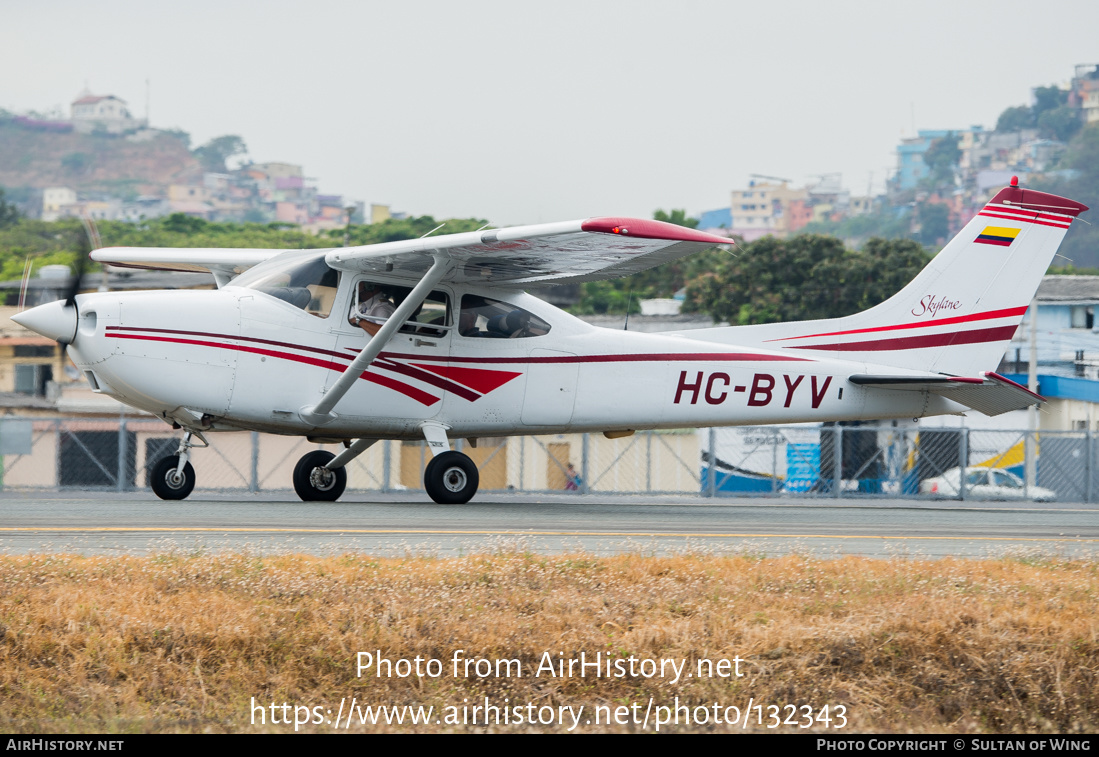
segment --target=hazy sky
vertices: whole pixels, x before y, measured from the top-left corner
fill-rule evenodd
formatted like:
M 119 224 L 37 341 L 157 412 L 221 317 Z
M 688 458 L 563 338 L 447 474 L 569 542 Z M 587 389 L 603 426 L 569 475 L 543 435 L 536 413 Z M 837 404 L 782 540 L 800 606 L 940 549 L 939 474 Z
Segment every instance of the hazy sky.
M 1028 103 L 1032 86 L 1068 82 L 1077 63 L 1099 63 L 1099 3 L 1094 0 L 998 0 L 690 2 L 574 2 L 258 1 L 0 0 L 0 107 L 18 111 L 67 106 L 83 88 L 124 98 L 136 116 L 145 115 L 146 79 L 151 82 L 151 124 L 191 132 L 194 146 L 221 134 L 241 134 L 253 160 L 301 163 L 323 190 L 417 214 L 483 217 L 501 225 L 615 214 L 649 216 L 655 208 L 684 208 L 693 213 L 729 204 L 729 190 L 746 185 L 750 172 L 786 177 L 800 184 L 816 174 L 838 171 L 855 194 L 881 186 L 899 138 L 917 128 L 992 127 L 1004 106 Z

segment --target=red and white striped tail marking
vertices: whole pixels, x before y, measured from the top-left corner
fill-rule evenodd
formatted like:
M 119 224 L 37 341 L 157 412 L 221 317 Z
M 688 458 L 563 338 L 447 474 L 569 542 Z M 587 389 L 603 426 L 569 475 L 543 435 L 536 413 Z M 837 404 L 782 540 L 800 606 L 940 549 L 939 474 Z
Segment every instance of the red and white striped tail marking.
M 1064 229 L 1068 229 L 1075 216 L 1062 213 L 1039 210 L 1021 206 L 991 202 L 978 214 L 980 216 L 1055 227 Z

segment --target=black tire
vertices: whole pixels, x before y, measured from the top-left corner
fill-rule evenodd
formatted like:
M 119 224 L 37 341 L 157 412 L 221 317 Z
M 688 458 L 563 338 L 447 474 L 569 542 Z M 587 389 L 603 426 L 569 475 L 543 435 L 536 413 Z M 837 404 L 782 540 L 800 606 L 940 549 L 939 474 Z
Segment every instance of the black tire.
M 456 451 L 447 451 L 433 458 L 427 465 L 424 476 L 424 483 L 426 491 L 435 502 L 441 504 L 463 504 L 469 501 L 476 493 L 479 483 L 479 473 L 476 465 L 468 456 Z
M 293 482 L 296 493 L 304 501 L 336 501 L 346 489 L 347 477 L 346 468 L 341 468 L 325 472 L 321 470 L 325 464 L 334 459 L 335 455 L 328 451 L 316 450 L 305 455 L 298 461 L 293 474 Z
M 185 464 L 181 479 L 176 479 L 176 470 L 178 466 L 179 458 L 177 454 L 162 459 L 154 465 L 148 475 L 150 486 L 158 497 L 165 500 L 183 500 L 193 491 L 196 481 L 196 475 L 192 466 L 189 462 Z

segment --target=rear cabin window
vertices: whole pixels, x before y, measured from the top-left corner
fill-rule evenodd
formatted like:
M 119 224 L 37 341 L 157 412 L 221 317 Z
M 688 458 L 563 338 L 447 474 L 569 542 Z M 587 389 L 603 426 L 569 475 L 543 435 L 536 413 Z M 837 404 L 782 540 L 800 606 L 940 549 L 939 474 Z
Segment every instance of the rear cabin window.
M 480 296 L 466 295 L 462 297 L 459 318 L 459 332 L 461 336 L 472 338 L 525 338 L 541 336 L 549 333 L 551 326 L 541 318 L 526 310 L 504 302 Z

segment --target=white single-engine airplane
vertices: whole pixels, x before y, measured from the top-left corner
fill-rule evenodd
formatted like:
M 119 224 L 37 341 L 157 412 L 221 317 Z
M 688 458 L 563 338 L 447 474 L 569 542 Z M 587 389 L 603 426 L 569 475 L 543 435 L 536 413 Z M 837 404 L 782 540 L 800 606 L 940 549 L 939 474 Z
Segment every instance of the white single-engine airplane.
M 523 291 L 525 287 L 621 277 L 730 240 L 649 219 L 606 218 L 478 231 L 356 247 L 308 250 L 104 248 L 92 252 L 91 259 L 114 265 L 213 273 L 218 290 L 81 294 L 20 313 L 12 320 L 62 343 L 94 390 L 156 415 L 184 432 L 177 454 L 163 459 L 150 472 L 151 487 L 163 499 L 184 499 L 196 485 L 189 452 L 207 431 L 247 429 L 346 445 L 338 455 L 314 450 L 298 460 L 292 481 L 302 500 L 336 500 L 346 487 L 346 464 L 378 440 L 426 438 L 433 455 L 423 478 L 428 495 L 438 503 L 465 503 L 478 489 L 478 468 L 447 439 L 594 431 L 615 437 L 646 429 L 920 417 L 976 410 L 992 415 L 1042 402 L 1041 397 L 993 372 L 1070 224 L 1087 207 L 1069 199 L 1021 188 L 1013 178 L 907 286 L 889 300 L 861 313 L 836 319 L 651 334 L 595 328 Z

